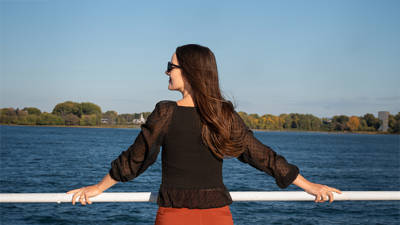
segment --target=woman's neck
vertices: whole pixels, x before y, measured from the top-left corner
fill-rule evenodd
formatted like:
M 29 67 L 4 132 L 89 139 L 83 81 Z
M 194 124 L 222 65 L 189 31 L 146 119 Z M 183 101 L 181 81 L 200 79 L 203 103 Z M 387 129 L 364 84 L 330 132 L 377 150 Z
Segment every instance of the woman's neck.
M 186 94 L 188 95 L 184 95 L 183 98 L 177 101 L 177 104 L 181 106 L 194 106 L 194 102 L 190 94 Z

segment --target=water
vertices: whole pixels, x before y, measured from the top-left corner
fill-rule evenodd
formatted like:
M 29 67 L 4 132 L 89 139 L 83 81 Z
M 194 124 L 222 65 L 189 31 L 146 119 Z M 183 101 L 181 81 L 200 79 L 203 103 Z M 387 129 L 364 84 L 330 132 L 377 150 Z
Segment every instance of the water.
M 111 161 L 132 144 L 139 130 L 135 129 L 67 128 L 54 127 L 0 126 L 1 138 L 1 151 L 0 192 L 5 193 L 58 193 L 98 183 L 109 170 Z M 310 181 L 324 184 L 346 191 L 400 191 L 400 164 L 399 135 L 330 134 L 324 133 L 278 132 L 256 132 L 254 136 L 274 149 L 292 163 L 298 166 L 302 175 Z M 235 225 L 248 224 L 400 224 L 400 201 L 336 201 L 331 204 L 308 202 L 235 202 L 230 206 Z M 69 203 L 14 203 L 0 204 L 1 224 L 153 224 L 157 209 L 156 203 L 95 203 L 83 206 L 79 203 L 73 206 Z M 224 160 L 224 182 L 230 191 L 281 191 L 272 177 L 254 168 L 235 159 Z M 126 183 L 118 183 L 105 192 L 157 192 L 161 181 L 161 153 L 157 162 L 138 178 Z M 302 191 L 299 187 L 291 184 L 285 191 Z

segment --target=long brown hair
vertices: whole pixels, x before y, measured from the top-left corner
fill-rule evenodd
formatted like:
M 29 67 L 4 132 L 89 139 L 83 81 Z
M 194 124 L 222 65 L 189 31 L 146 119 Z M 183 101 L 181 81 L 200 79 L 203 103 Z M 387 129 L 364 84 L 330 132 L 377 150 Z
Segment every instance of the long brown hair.
M 192 89 L 192 96 L 194 103 L 198 108 L 202 124 L 202 140 L 218 158 L 238 157 L 243 152 L 244 148 L 243 143 L 244 131 L 235 125 L 234 106 L 231 101 L 225 99 L 222 95 L 220 90 L 217 66 L 215 57 L 212 51 L 207 47 L 196 44 L 189 44 L 177 47 L 175 52 L 180 66 L 181 66 L 182 75 L 190 85 Z

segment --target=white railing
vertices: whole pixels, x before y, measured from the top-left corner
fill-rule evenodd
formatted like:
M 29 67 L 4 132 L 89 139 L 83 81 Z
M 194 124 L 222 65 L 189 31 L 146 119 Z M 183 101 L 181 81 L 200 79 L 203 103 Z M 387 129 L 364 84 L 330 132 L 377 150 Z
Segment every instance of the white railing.
M 259 191 L 237 192 L 230 192 L 233 201 L 315 201 L 315 196 L 314 196 L 302 191 Z M 59 193 L 0 193 L 0 203 L 67 203 L 71 203 L 73 194 Z M 157 192 L 105 192 L 97 196 L 89 198 L 91 202 L 156 202 L 158 194 Z M 333 193 L 335 201 L 346 201 L 363 200 L 367 201 L 384 200 L 400 200 L 400 191 L 342 191 L 342 194 Z M 79 203 L 79 197 L 76 202 Z

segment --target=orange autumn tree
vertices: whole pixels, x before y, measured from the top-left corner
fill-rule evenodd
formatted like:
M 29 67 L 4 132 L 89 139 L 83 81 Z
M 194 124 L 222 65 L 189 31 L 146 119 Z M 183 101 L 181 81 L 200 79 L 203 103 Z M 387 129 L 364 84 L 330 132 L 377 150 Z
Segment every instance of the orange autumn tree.
M 349 120 L 346 124 L 351 131 L 355 131 L 358 130 L 360 123 L 360 121 L 358 117 L 356 116 L 351 116 L 349 119 Z
M 275 130 L 280 129 L 280 122 L 279 117 L 274 115 L 268 114 L 268 117 L 269 121 L 272 126 L 271 128 Z

